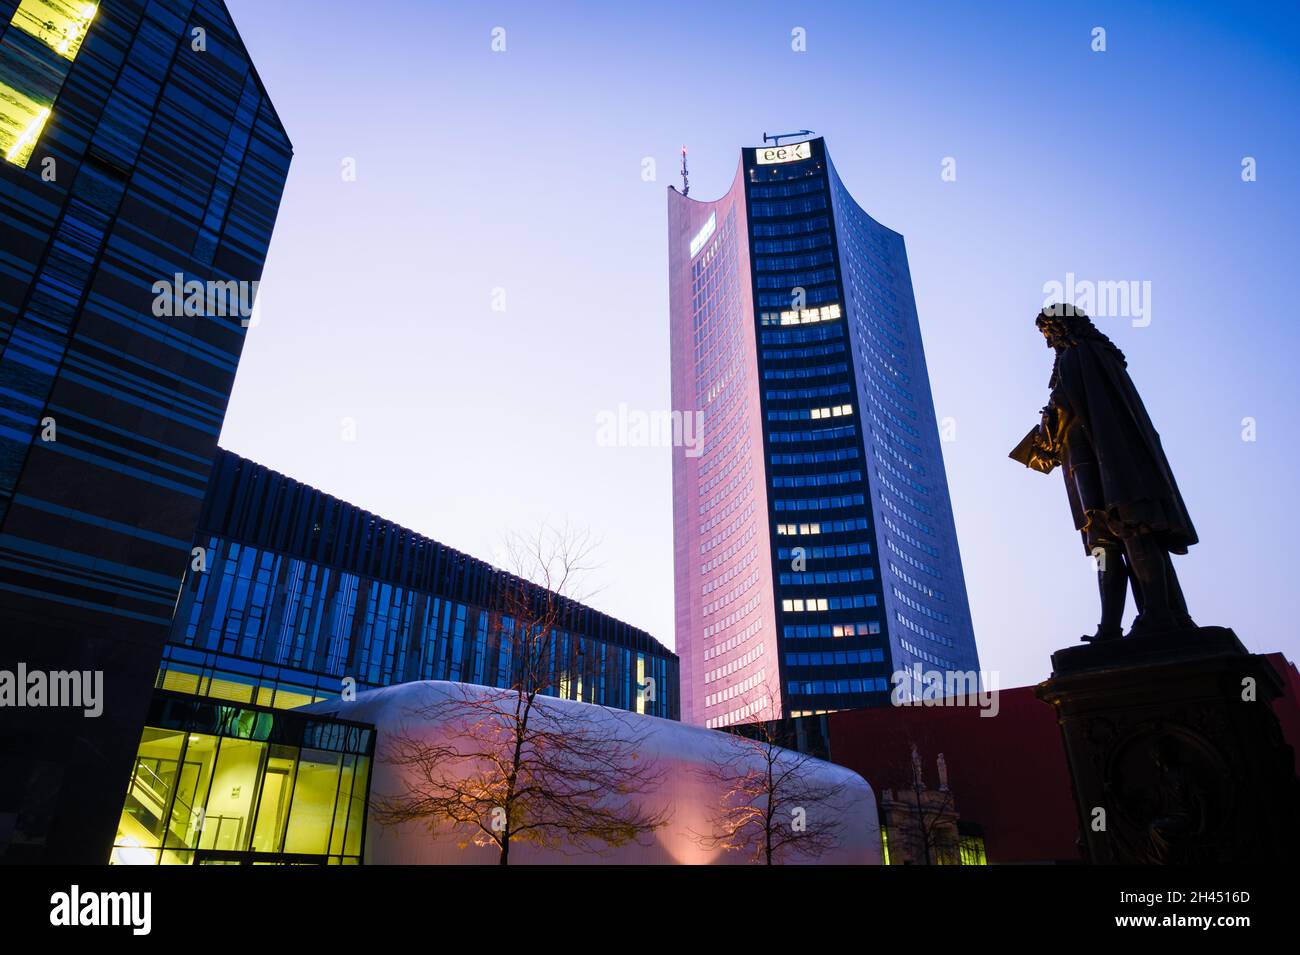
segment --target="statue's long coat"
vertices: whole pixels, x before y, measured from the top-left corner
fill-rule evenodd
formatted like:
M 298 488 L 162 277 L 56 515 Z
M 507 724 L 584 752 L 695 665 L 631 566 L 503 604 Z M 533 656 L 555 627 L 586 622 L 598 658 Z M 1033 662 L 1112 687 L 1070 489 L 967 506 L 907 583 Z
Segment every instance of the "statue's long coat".
M 1087 441 L 1099 466 L 1100 490 L 1110 527 L 1132 531 L 1145 525 L 1167 551 L 1182 554 L 1198 540 L 1157 433 L 1117 350 L 1104 342 L 1086 339 L 1059 351 L 1052 387 L 1052 402 L 1077 418 L 1070 435 Z M 1067 491 L 1076 528 L 1083 530 L 1086 520 L 1078 491 L 1067 467 L 1065 473 Z

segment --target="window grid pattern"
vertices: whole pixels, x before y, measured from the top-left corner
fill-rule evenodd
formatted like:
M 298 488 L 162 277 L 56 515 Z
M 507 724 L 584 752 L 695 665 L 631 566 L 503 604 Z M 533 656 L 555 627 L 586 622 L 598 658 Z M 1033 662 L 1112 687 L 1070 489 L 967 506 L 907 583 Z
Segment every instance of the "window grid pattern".
M 416 680 L 446 680 L 492 686 L 510 686 L 513 621 L 500 611 L 501 589 L 515 580 L 499 570 L 223 450 L 218 458 L 196 545 L 197 555 L 181 586 L 170 643 L 214 654 L 231 664 L 238 661 L 285 667 L 331 679 L 336 693 L 346 677 L 362 689 Z M 645 633 L 578 603 L 566 601 L 562 628 L 556 633 L 550 694 L 634 711 L 644 700 L 645 713 L 677 719 L 677 657 Z M 637 676 L 637 658 L 654 684 Z

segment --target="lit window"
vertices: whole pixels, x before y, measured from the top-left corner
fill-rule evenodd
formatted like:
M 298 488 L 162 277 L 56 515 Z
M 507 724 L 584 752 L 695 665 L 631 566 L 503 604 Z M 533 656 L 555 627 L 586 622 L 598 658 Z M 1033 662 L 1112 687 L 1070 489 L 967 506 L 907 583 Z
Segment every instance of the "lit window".
M 839 406 L 811 409 L 810 415 L 812 419 L 817 420 L 826 418 L 843 416 L 852 414 L 852 406 L 849 404 L 839 405 Z
M 760 319 L 763 325 L 794 325 L 814 323 L 835 320 L 841 317 L 841 309 L 838 303 L 818 308 L 761 313 Z
M 40 103 L 5 83 L 0 82 L 0 147 L 6 161 L 21 167 L 26 167 L 51 111 L 49 105 Z
M 97 4 L 80 2 L 76 0 L 22 0 L 13 20 L 13 25 L 44 43 L 62 57 L 70 61 L 75 59 L 97 10 Z
M 987 865 L 984 839 L 980 836 L 976 835 L 961 834 L 959 838 L 960 865 Z
M 97 5 L 79 0 L 22 0 L 11 23 L 17 32 L 5 37 L 0 63 L 0 151 L 7 162 L 25 169 L 42 134 L 71 62 L 77 55 L 97 11 Z M 55 60 L 40 64 L 43 78 L 37 86 L 32 86 L 35 74 L 18 63 L 31 59 L 31 51 L 22 49 L 29 42 L 20 40 L 19 32 L 35 37 L 66 63 Z

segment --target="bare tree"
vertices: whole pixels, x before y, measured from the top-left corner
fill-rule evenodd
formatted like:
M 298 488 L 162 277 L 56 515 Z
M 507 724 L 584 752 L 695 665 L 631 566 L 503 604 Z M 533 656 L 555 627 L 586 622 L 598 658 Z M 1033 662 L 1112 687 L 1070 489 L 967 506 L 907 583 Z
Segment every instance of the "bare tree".
M 726 752 L 697 771 L 722 792 L 709 817 L 709 831 L 691 835 L 702 848 L 741 852 L 749 862 L 768 865 L 797 861 L 812 861 L 840 845 L 847 792 L 845 784 L 824 781 L 817 758 L 783 746 L 782 722 L 778 718 L 745 725 L 742 733 L 734 734 Z M 751 703 L 751 711 L 770 715 L 770 701 L 776 698 L 770 687 L 760 684 Z
M 385 827 L 423 820 L 433 831 L 449 825 L 467 834 L 459 845 L 496 846 L 500 865 L 509 864 L 511 845 L 522 842 L 563 851 L 600 851 L 641 839 L 667 823 L 668 811 L 645 804 L 661 782 L 658 767 L 641 753 L 652 724 L 642 718 L 610 708 L 540 701 L 557 688 L 568 664 L 556 652 L 576 605 L 575 591 L 592 568 L 595 544 L 589 532 L 543 526 L 531 535 L 513 534 L 505 546 L 510 573 L 501 577 L 496 595 L 500 649 L 511 683 L 502 689 L 454 685 L 448 697 L 412 711 L 416 722 L 440 725 L 434 741 L 414 731 L 394 738 L 381 750 L 381 759 L 403 770 L 406 791 L 376 798 L 376 819 Z
M 927 786 L 923 765 L 923 758 L 935 753 L 938 743 L 915 721 L 903 717 L 899 721 L 900 733 L 886 742 L 891 754 L 879 780 L 886 796 L 891 793 L 906 794 L 901 800 L 895 797 L 894 802 L 905 805 L 910 824 L 907 831 L 891 830 L 891 854 L 916 855 L 926 865 L 958 863 L 952 837 L 956 810 L 954 795 L 948 785 L 945 768 L 941 769 L 937 789 Z M 909 847 L 894 840 L 908 837 L 913 844 Z M 935 766 L 942 766 L 943 754 L 938 753 Z

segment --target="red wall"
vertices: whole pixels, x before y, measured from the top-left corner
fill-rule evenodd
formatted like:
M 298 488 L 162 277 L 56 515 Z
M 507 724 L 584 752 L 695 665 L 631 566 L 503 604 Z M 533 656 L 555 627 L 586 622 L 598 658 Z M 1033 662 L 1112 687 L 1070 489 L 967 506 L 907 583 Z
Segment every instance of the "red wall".
M 874 788 L 879 799 L 881 790 L 900 784 L 900 770 L 905 780 L 913 740 L 921 754 L 927 785 L 936 786 L 936 756 L 943 752 L 959 817 L 983 827 L 988 858 L 991 863 L 1078 861 L 1076 813 L 1060 735 L 1051 706 L 1036 699 L 1033 686 L 1000 691 L 1000 709 L 996 717 L 982 717 L 975 707 L 894 707 L 837 712 L 828 717 L 831 759 L 861 774 Z
M 943 752 L 959 817 L 982 826 L 990 863 L 1078 861 L 1076 813 L 1060 735 L 1051 707 L 1035 698 L 1033 686 L 1001 690 L 998 716 L 983 718 L 975 707 L 893 707 L 839 712 L 828 716 L 831 760 L 858 772 L 871 784 L 879 799 L 882 789 L 904 785 L 910 772 L 910 746 L 914 741 L 921 755 L 927 786 L 937 786 L 936 756 Z M 1300 671 L 1280 653 L 1265 654 L 1283 680 L 1284 692 L 1273 704 L 1286 740 L 1294 748 L 1298 775 L 1300 771 Z

